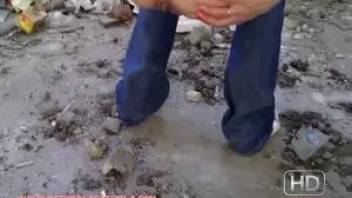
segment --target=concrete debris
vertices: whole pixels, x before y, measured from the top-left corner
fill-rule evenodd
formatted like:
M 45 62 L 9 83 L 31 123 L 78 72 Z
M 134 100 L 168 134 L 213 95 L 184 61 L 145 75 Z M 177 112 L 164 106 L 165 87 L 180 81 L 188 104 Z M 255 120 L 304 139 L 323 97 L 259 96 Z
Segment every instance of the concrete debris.
M 137 5 L 132 1 L 134 0 L 127 0 L 128 4 L 133 7 L 133 12 L 134 14 L 138 14 L 139 13 L 139 9 Z
M 299 158 L 305 161 L 309 159 L 311 157 L 328 141 L 330 137 L 322 133 L 318 130 L 311 128 L 303 128 L 299 130 L 297 135 L 297 139 L 293 139 L 291 144 L 293 149 L 296 153 Z
M 191 90 L 190 92 L 189 90 L 186 94 L 186 99 L 191 102 L 200 102 L 202 98 L 202 94 L 200 92 Z
M 103 129 L 104 129 L 107 134 L 118 134 L 120 132 L 121 122 L 119 119 L 111 117 L 108 117 L 107 119 L 106 117 L 102 124 Z
M 123 175 L 130 172 L 134 169 L 135 163 L 136 160 L 131 151 L 127 150 L 126 148 L 120 147 L 113 151 L 109 157 L 109 158 L 104 164 L 102 168 L 102 173 L 106 175 L 110 173 L 111 171 L 115 171 L 120 174 Z

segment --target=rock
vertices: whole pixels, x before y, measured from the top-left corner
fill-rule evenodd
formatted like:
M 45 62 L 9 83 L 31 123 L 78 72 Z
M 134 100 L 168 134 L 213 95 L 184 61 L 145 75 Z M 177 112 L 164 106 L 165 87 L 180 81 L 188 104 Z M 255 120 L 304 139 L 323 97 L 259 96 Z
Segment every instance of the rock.
M 313 8 L 311 9 L 307 12 L 307 16 L 313 21 L 316 22 L 320 20 L 320 18 L 321 14 L 319 9 L 317 8 Z
M 200 50 L 203 55 L 210 55 L 212 50 L 213 46 L 212 42 L 208 41 L 202 41 L 200 44 Z
M 298 33 L 294 34 L 293 38 L 297 40 L 301 40 L 304 39 L 304 34 L 302 33 Z
M 224 40 L 224 36 L 223 35 L 219 33 L 215 33 L 213 36 L 214 41 L 219 42 L 223 42 Z
M 121 122 L 119 119 L 111 117 L 107 117 L 103 122 L 102 124 L 103 128 L 106 132 L 106 133 L 111 134 L 118 134 L 120 132 Z
M 188 39 L 191 45 L 198 45 L 203 41 L 210 41 L 211 37 L 211 29 L 203 27 L 196 27 L 198 28 L 194 28 L 188 37 Z
M 118 21 L 122 23 L 123 22 L 127 22 L 132 20 L 133 16 L 133 14 L 131 9 L 128 5 L 124 5 L 120 4 L 118 5 L 114 5 L 111 10 L 108 14 L 109 17 L 117 19 Z
M 92 13 L 99 14 L 105 14 L 109 13 L 112 9 L 114 5 L 120 4 L 122 2 L 119 0 L 96 0 L 93 5 L 95 8 L 92 12 Z
M 128 150 L 124 148 L 121 147 L 113 151 L 109 157 L 109 158 L 104 164 L 102 168 L 102 170 L 103 174 L 107 175 L 108 174 L 112 171 L 114 170 L 123 175 L 130 172 L 134 169 L 135 161 L 136 160 L 132 153 Z
M 18 27 L 16 25 L 15 17 L 10 16 L 5 22 L 1 23 L 0 24 L 0 36 L 1 36 L 5 35 L 9 33 Z
M 78 129 L 75 129 L 73 133 L 76 135 L 82 134 L 83 132 L 81 128 L 76 128 Z
M 61 28 L 70 27 L 74 25 L 74 20 L 75 20 L 74 16 L 70 15 L 65 15 L 63 14 L 59 11 L 56 11 L 49 13 L 47 19 L 46 18 L 46 23 L 49 28 Z
M 93 142 L 91 141 L 87 141 L 86 144 L 90 157 L 94 160 L 102 158 L 102 157 L 105 153 L 107 150 L 107 146 L 104 141 L 103 139 L 98 139 Z
M 342 140 L 342 135 L 339 133 L 334 133 L 331 139 L 330 140 L 332 143 L 337 144 Z
M 109 17 L 104 15 L 103 15 L 99 17 L 99 21 L 102 26 L 106 28 L 111 27 L 111 26 L 119 24 L 121 22 L 118 19 Z
M 199 102 L 202 98 L 202 94 L 200 92 L 196 91 L 188 91 L 186 94 L 186 99 L 191 102 Z
M 326 135 L 319 131 L 319 130 L 311 128 L 303 128 L 298 131 L 297 135 L 297 139 L 293 139 L 291 144 L 292 148 L 300 159 L 304 161 L 308 160 L 311 157 L 324 145 L 328 142 L 329 138 L 330 137 Z
M 333 158 L 335 156 L 333 154 L 327 151 L 325 152 L 324 153 L 322 157 L 327 160 L 329 160 Z
M 295 20 L 289 18 L 285 18 L 284 26 L 288 29 L 291 30 L 295 30 L 298 25 L 298 22 Z
M 66 111 L 62 112 L 58 114 L 57 113 L 56 120 L 58 122 L 65 123 L 69 123 L 73 121 L 75 116 L 75 114 L 69 111 Z

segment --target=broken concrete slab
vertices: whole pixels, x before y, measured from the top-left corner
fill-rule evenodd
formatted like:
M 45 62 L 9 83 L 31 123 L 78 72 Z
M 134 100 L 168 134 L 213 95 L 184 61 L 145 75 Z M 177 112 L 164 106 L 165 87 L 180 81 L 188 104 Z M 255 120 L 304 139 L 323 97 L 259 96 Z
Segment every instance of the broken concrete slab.
M 323 145 L 327 143 L 330 137 L 320 132 L 319 130 L 311 128 L 302 128 L 298 131 L 297 135 L 297 139 L 293 139 L 291 143 L 293 149 L 299 158 L 305 161 L 307 160 L 315 154 Z
M 190 92 L 189 90 L 186 94 L 186 99 L 191 102 L 197 102 L 201 101 L 202 97 L 202 94 L 201 93 L 197 91 L 191 90 Z

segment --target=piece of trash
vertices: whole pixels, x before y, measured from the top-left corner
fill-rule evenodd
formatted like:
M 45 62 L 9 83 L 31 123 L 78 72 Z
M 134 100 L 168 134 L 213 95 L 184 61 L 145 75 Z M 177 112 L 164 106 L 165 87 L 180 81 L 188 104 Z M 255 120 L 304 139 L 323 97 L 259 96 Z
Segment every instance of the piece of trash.
M 305 161 L 307 160 L 315 154 L 321 147 L 327 143 L 330 138 L 330 137 L 324 134 L 318 130 L 313 128 L 301 128 L 297 133 L 297 138 L 292 140 L 291 144 L 293 149 L 296 153 L 299 158 Z
M 47 15 L 46 11 L 39 5 L 36 4 L 34 5 L 19 13 L 16 17 L 17 23 L 21 30 L 22 30 L 28 34 L 29 34 L 35 31 L 35 27 L 39 26 Z
M 28 161 L 27 161 L 16 164 L 15 167 L 19 169 L 22 168 L 34 165 L 34 161 L 32 160 Z

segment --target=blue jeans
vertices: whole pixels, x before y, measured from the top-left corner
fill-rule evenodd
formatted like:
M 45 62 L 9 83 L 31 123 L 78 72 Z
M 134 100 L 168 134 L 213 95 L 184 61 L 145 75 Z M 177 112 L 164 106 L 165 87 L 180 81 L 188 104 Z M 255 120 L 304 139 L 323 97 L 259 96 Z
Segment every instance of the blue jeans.
M 224 93 L 228 108 L 222 120 L 222 130 L 233 149 L 242 154 L 252 154 L 261 150 L 271 135 L 274 117 L 275 101 L 274 94 L 280 49 L 282 27 L 283 23 L 285 1 L 283 0 L 267 13 L 237 27 L 232 44 L 229 61 L 225 71 Z M 165 71 L 174 40 L 175 32 L 179 16 L 152 9 L 141 9 L 129 45 L 124 65 L 124 72 L 122 80 L 116 85 L 116 96 L 119 118 L 129 125 L 135 125 L 140 123 L 161 107 L 168 96 L 169 90 L 169 81 Z

